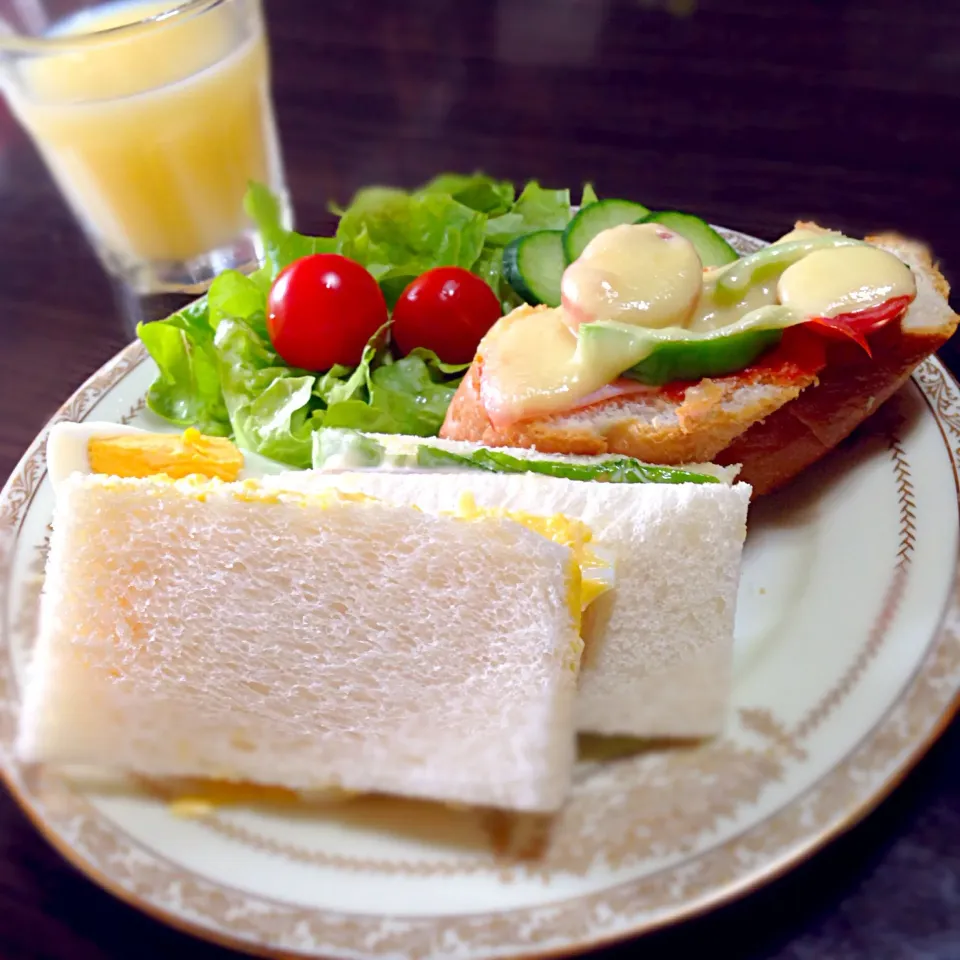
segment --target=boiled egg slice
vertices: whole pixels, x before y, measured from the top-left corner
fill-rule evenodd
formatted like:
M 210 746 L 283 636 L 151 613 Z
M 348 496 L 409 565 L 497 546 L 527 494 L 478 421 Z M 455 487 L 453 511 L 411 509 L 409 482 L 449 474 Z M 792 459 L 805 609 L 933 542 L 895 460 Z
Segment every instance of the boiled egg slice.
M 164 475 L 177 479 L 192 475 L 215 477 L 227 481 L 237 480 L 244 466 L 244 456 L 234 444 L 225 438 L 204 436 L 192 427 L 183 433 L 156 433 L 135 427 L 104 422 L 76 423 L 63 422 L 52 426 L 47 441 L 47 461 L 48 471 L 54 490 L 73 473 L 92 474 L 96 473 L 128 478 Z

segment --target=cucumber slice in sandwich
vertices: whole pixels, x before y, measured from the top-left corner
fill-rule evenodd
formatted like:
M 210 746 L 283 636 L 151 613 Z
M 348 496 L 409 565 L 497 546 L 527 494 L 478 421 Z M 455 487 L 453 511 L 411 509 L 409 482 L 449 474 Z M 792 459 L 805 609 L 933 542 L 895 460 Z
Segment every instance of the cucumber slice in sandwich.
M 324 473 L 333 473 L 372 470 L 404 472 L 458 471 L 467 470 L 506 474 L 536 474 L 588 482 L 684 484 L 733 483 L 738 468 L 720 467 L 713 464 L 691 464 L 678 467 L 648 464 L 622 455 L 583 456 L 542 453 L 536 450 L 507 448 L 491 448 L 467 442 L 399 435 L 365 434 L 350 429 L 324 428 L 314 433 L 313 468 Z
M 481 448 L 467 454 L 460 454 L 422 443 L 417 454 L 417 467 L 424 469 L 454 467 L 477 469 L 499 474 L 523 474 L 530 473 L 577 481 L 595 481 L 621 483 L 720 483 L 717 477 L 672 468 L 646 464 L 625 456 L 608 457 L 596 463 L 571 462 L 559 459 L 531 459 L 510 454 L 496 448 Z
M 580 210 L 572 220 L 563 233 L 563 245 L 566 261 L 568 265 L 578 258 L 589 243 L 602 231 L 621 225 L 635 223 L 650 215 L 649 209 L 635 202 L 619 199 L 605 199 L 593 203 Z
M 503 255 L 503 273 L 512 289 L 530 305 L 544 304 L 553 307 L 559 306 L 561 301 L 561 280 L 566 264 L 563 247 L 563 233 L 558 230 L 541 230 L 525 235 L 514 240 L 505 247 Z
M 676 211 L 665 211 L 647 215 L 642 221 L 646 223 L 657 223 L 667 227 L 686 239 L 693 245 L 705 267 L 713 267 L 725 265 L 739 259 L 739 255 L 728 242 L 721 237 L 712 227 L 703 220 L 693 215 Z

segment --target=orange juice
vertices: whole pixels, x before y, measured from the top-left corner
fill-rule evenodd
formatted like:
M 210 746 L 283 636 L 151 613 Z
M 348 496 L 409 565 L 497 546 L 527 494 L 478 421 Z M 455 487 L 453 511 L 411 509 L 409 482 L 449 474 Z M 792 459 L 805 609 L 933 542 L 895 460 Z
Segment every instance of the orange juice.
M 13 109 L 34 138 L 61 189 L 106 259 L 120 264 L 191 260 L 232 242 L 247 228 L 241 202 L 250 179 L 275 185 L 281 176 L 269 87 L 268 51 L 258 3 L 253 0 L 232 0 L 197 13 L 187 13 L 113 33 L 99 33 L 171 10 L 176 0 L 94 6 L 54 28 L 48 37 L 77 37 L 79 42 L 21 62 L 19 81 L 8 93 Z

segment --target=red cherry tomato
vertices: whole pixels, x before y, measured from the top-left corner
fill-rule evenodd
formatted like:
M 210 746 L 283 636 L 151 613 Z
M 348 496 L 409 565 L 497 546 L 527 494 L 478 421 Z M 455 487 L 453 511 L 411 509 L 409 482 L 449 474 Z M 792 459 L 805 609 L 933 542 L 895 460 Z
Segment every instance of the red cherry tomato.
M 289 365 L 313 371 L 327 370 L 336 364 L 355 365 L 360 362 L 364 347 L 377 330 L 387 321 L 387 307 L 382 293 L 374 277 L 359 263 L 337 254 L 313 254 L 293 262 L 278 275 L 269 293 L 267 327 L 270 338 L 277 352 Z
M 482 338 L 501 315 L 500 302 L 488 284 L 479 277 L 460 267 L 439 267 L 428 271 L 409 284 L 400 297 L 393 311 L 393 339 L 404 355 L 418 346 L 433 350 L 442 361 L 453 364 L 470 363 Z

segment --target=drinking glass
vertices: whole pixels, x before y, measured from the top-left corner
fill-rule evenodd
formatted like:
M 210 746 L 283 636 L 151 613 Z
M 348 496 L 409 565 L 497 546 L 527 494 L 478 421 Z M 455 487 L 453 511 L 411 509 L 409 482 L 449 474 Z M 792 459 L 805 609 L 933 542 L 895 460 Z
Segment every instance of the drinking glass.
M 65 0 L 1 0 L 0 83 L 15 115 L 32 137 L 52 175 L 107 270 L 139 294 L 201 288 L 225 268 L 247 269 L 260 259 L 259 241 L 242 207 L 249 181 L 265 183 L 279 198 L 282 217 L 289 226 L 290 212 L 271 98 L 268 47 L 260 0 L 126 0 L 122 2 L 88 3 Z

